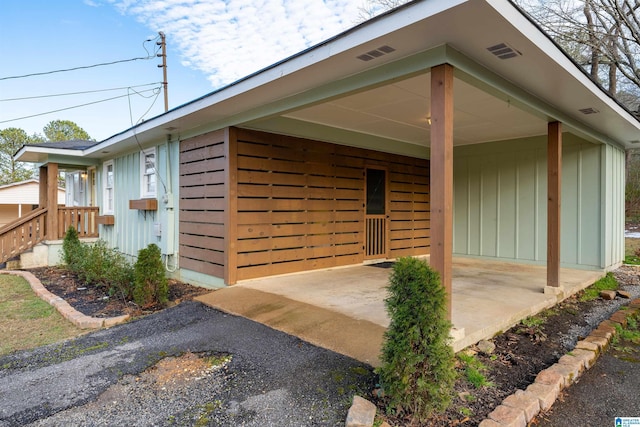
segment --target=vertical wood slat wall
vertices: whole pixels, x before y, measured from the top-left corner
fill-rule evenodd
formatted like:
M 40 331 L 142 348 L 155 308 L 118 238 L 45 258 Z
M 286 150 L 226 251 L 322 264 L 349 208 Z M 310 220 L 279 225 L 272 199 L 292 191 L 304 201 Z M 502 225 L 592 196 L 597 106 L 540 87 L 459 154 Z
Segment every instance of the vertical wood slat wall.
M 217 277 L 224 277 L 228 284 L 241 280 L 279 274 L 361 263 L 365 252 L 365 169 L 371 166 L 385 166 L 389 172 L 389 258 L 429 254 L 429 161 L 356 148 L 261 132 L 231 128 L 232 132 L 218 131 L 182 141 L 180 148 L 180 267 Z M 233 153 L 237 170 L 228 171 L 230 162 L 224 153 Z M 234 212 L 229 211 L 230 189 L 236 190 L 233 196 Z M 225 183 L 225 177 L 237 177 L 237 183 Z
M 223 130 L 198 136 L 181 142 L 180 147 L 179 172 L 180 176 L 179 223 L 179 239 L 180 267 L 215 277 L 224 277 L 225 254 L 224 228 L 226 200 L 225 195 L 225 171 L 228 165 L 225 155 L 225 134 Z

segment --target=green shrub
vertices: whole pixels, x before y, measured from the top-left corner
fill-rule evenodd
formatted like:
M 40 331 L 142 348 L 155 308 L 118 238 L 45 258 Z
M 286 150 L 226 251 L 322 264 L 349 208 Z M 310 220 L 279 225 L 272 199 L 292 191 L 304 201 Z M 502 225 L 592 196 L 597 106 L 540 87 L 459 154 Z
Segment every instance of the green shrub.
M 134 292 L 133 290 L 134 301 L 139 305 L 144 307 L 154 305 L 158 303 L 165 304 L 168 300 L 168 283 L 161 257 L 160 248 L 156 245 L 152 243 L 145 248 L 140 250 L 134 268 Z
M 78 264 L 83 260 L 85 256 L 83 244 L 80 242 L 77 231 L 72 225 L 67 230 L 64 237 L 62 247 L 62 256 L 63 262 L 67 265 L 70 270 L 74 271 L 78 268 Z
M 121 296 L 125 299 L 131 299 L 133 294 L 133 266 L 128 261 L 123 254 L 114 249 L 108 247 L 104 240 L 99 240 L 91 245 L 86 245 L 86 256 L 81 264 L 81 268 L 77 273 L 87 284 L 106 287 L 108 291 L 111 295 L 117 294 Z
M 62 256 L 68 270 L 74 273 L 88 285 L 106 287 L 111 295 L 116 295 L 130 301 L 133 297 L 133 267 L 123 254 L 114 249 L 108 247 L 104 240 L 98 240 L 93 244 L 81 243 L 74 227 L 70 227 L 67 232 L 63 241 Z
M 384 393 L 388 398 L 387 409 L 398 414 L 404 414 L 419 422 L 427 419 L 436 411 L 444 411 L 451 403 L 453 388 L 456 378 L 454 352 L 449 344 L 451 323 L 447 319 L 445 291 L 441 285 L 439 275 L 428 266 L 426 262 L 413 258 L 401 258 L 395 264 L 390 279 L 389 296 L 385 301 L 390 318 L 390 325 L 385 334 L 381 358 L 382 366 L 377 370 Z

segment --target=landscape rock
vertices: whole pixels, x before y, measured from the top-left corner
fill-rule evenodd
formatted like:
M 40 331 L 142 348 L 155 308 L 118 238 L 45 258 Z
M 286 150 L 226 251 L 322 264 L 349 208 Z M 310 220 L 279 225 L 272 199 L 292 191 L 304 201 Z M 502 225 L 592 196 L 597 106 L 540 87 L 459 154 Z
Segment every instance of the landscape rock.
M 539 401 L 537 397 L 522 390 L 518 390 L 516 393 L 509 396 L 503 401 L 502 405 L 521 409 L 524 413 L 526 423 L 530 421 L 539 413 L 540 409 Z
M 376 405 L 361 397 L 356 395 L 353 399 L 353 403 L 348 412 L 345 427 L 371 427 L 374 422 L 376 411 Z
M 627 324 L 627 315 L 628 314 L 623 311 L 617 311 L 610 317 L 610 321 L 618 323 L 624 328 L 626 328 Z
M 527 422 L 526 422 L 524 410 L 520 408 L 512 407 L 503 405 L 499 405 L 496 409 L 489 414 L 489 418 L 497 422 L 500 426 L 519 427 L 526 427 Z
M 617 292 L 612 290 L 601 290 L 599 294 L 601 298 L 605 299 L 606 300 L 614 300 L 617 294 Z
M 494 343 L 490 341 L 486 340 L 482 340 L 478 342 L 477 347 L 480 352 L 488 355 L 492 354 L 495 350 L 496 347 Z
M 630 292 L 621 290 L 618 290 L 617 293 L 620 297 L 627 299 L 630 299 L 632 296 Z

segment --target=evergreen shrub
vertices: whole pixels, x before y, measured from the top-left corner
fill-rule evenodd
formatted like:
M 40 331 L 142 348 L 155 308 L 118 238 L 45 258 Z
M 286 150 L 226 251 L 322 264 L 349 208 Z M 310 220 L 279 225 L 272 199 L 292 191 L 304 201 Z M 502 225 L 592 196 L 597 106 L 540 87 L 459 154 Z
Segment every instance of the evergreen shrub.
M 111 295 L 117 294 L 128 301 L 133 297 L 133 267 L 126 257 L 115 249 L 109 248 L 104 240 L 99 240 L 92 244 L 82 243 L 79 239 L 75 227 L 69 227 L 63 241 L 62 257 L 67 269 L 76 275 L 88 285 L 106 287 Z
M 77 231 L 72 225 L 67 230 L 64 237 L 62 247 L 62 258 L 65 265 L 72 271 L 76 271 L 80 262 L 81 262 L 85 255 L 83 244 L 80 242 Z
M 139 251 L 137 261 L 134 267 L 134 288 L 133 293 L 134 301 L 139 305 L 145 307 L 151 306 L 159 303 L 164 305 L 168 300 L 168 281 L 165 275 L 165 271 L 161 256 L 160 248 L 154 243 Z
M 381 359 L 382 364 L 377 370 L 384 393 L 387 399 L 386 405 L 389 412 L 410 417 L 417 422 L 423 422 L 438 411 L 444 411 L 451 404 L 454 384 L 456 379 L 455 358 L 450 342 L 450 332 L 451 324 L 447 319 L 445 291 L 441 285 L 438 273 L 431 269 L 424 260 L 407 257 L 397 260 L 390 275 L 389 296 L 385 301 L 391 324 L 385 333 Z

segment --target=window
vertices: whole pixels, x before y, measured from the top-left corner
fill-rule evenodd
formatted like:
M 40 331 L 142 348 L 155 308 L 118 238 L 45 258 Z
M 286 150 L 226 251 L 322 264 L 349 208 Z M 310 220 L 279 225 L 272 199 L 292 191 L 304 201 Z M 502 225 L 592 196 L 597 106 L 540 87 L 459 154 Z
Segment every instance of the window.
M 156 197 L 156 152 L 155 147 L 147 150 L 142 151 L 140 155 L 141 161 L 141 197 L 144 198 Z
M 104 163 L 103 170 L 104 192 L 104 199 L 103 214 L 113 214 L 114 210 L 114 166 L 113 161 L 109 161 Z
M 366 215 L 382 215 L 386 213 L 386 206 L 385 197 L 386 193 L 385 186 L 386 179 L 385 176 L 386 174 L 384 170 L 372 169 L 366 169 Z

